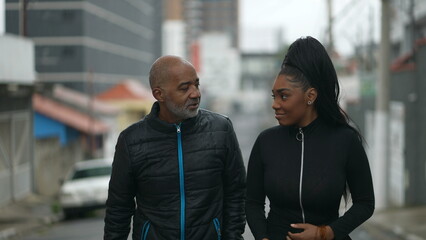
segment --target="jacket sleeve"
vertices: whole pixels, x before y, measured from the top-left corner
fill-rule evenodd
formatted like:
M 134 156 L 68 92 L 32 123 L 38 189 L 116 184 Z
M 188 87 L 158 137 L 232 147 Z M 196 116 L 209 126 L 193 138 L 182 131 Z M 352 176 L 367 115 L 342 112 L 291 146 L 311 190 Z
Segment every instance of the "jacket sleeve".
M 130 223 L 135 211 L 135 204 L 134 200 L 135 194 L 135 186 L 130 169 L 130 159 L 125 138 L 123 134 L 120 134 L 117 143 L 113 162 L 111 178 L 109 183 L 108 198 L 106 204 L 106 211 L 104 231 L 104 240 L 112 240 L 119 239 L 126 240 L 130 230 Z
M 247 221 L 251 231 L 256 240 L 269 237 L 267 235 L 267 226 L 265 214 L 265 200 L 266 196 L 264 190 L 264 170 L 262 160 L 260 155 L 259 137 L 255 143 L 251 152 L 248 165 L 247 182 L 247 194 L 246 209 Z
M 341 217 L 330 225 L 334 232 L 335 238 L 337 240 L 342 239 L 369 218 L 373 214 L 375 206 L 374 192 L 371 173 L 367 156 L 360 140 L 354 135 L 350 144 L 347 158 L 346 169 L 347 182 L 352 200 L 352 205 L 348 211 Z
M 224 197 L 223 204 L 223 216 L 222 233 L 223 239 L 232 240 L 236 239 L 241 240 L 243 239 L 242 235 L 245 229 L 245 214 L 244 210 L 245 198 L 245 187 L 246 173 L 238 141 L 231 122 L 228 118 L 229 123 L 228 134 L 229 141 L 224 173 L 223 178 Z

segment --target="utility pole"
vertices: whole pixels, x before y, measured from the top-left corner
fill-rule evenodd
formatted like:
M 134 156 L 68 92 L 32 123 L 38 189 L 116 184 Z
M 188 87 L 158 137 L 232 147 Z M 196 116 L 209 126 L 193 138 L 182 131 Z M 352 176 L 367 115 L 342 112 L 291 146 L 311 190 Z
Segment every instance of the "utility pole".
M 413 55 L 414 53 L 415 44 L 416 38 L 416 27 L 414 11 L 415 9 L 415 4 L 414 0 L 410 0 L 409 16 L 410 18 L 411 34 L 410 32 L 411 38 L 411 48 L 413 51 Z
M 379 70 L 379 80 L 377 85 L 376 94 L 375 130 L 375 139 L 374 144 L 375 152 L 373 161 L 373 172 L 376 195 L 376 208 L 381 209 L 387 207 L 387 197 L 389 186 L 388 188 L 387 180 L 389 168 L 388 154 L 389 138 L 389 103 L 390 81 L 390 59 L 390 0 L 381 0 L 381 34 L 380 47 Z
M 93 76 L 93 72 L 91 68 L 89 68 L 89 71 L 87 79 L 87 85 L 88 107 L 88 113 L 89 117 L 88 128 L 88 136 L 89 154 L 91 159 L 98 157 L 96 151 L 96 135 L 94 125 L 95 127 L 94 101 Z
M 30 0 L 20 0 L 20 4 L 19 25 L 19 34 L 22 36 L 26 36 L 28 35 L 27 30 L 27 9 L 29 1 Z
M 333 27 L 333 20 L 334 22 L 333 15 L 332 0 L 327 0 L 327 5 L 328 23 L 328 44 L 327 49 L 330 55 L 334 52 L 334 46 Z

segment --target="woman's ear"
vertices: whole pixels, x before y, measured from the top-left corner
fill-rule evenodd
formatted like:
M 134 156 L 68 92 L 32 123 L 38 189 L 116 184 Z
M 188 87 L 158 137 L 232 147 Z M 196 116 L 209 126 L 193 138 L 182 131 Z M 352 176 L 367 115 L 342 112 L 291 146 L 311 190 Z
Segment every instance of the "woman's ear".
M 162 89 L 161 89 L 158 87 L 152 89 L 152 94 L 157 101 L 159 102 L 163 102 L 164 100 L 164 95 Z
M 318 93 L 316 89 L 314 88 L 310 88 L 306 91 L 306 95 L 309 106 L 310 105 L 314 103 L 318 95 Z

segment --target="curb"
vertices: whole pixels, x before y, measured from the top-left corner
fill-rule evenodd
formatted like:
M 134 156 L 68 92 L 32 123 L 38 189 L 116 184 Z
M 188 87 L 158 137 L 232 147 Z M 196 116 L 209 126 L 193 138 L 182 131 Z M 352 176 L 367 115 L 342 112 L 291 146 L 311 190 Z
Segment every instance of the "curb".
M 400 226 L 393 226 L 393 228 L 384 225 L 376 222 L 370 222 L 369 225 L 373 228 L 377 229 L 385 235 L 386 235 L 386 239 L 392 239 L 399 240 L 397 239 L 404 240 L 426 240 L 425 238 L 416 235 L 412 233 L 410 233 L 406 231 Z
M 22 223 L 22 226 L 13 227 L 7 228 L 3 230 L 0 231 L 0 240 L 11 240 L 16 238 L 30 233 L 36 230 L 58 222 L 63 219 L 63 214 L 58 214 L 54 215 L 41 217 L 37 219 L 33 219 L 35 221 Z
M 0 231 L 0 240 L 4 240 L 11 239 L 11 238 L 16 236 L 17 234 L 16 228 L 12 227 L 13 228 L 10 228 Z

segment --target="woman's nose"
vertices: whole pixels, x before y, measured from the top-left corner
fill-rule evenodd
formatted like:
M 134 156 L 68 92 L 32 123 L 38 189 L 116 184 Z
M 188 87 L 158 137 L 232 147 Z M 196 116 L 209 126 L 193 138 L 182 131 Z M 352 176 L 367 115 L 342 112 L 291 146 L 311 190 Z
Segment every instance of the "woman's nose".
M 279 108 L 279 104 L 277 103 L 275 99 L 274 99 L 272 103 L 272 107 L 275 111 L 276 110 Z

